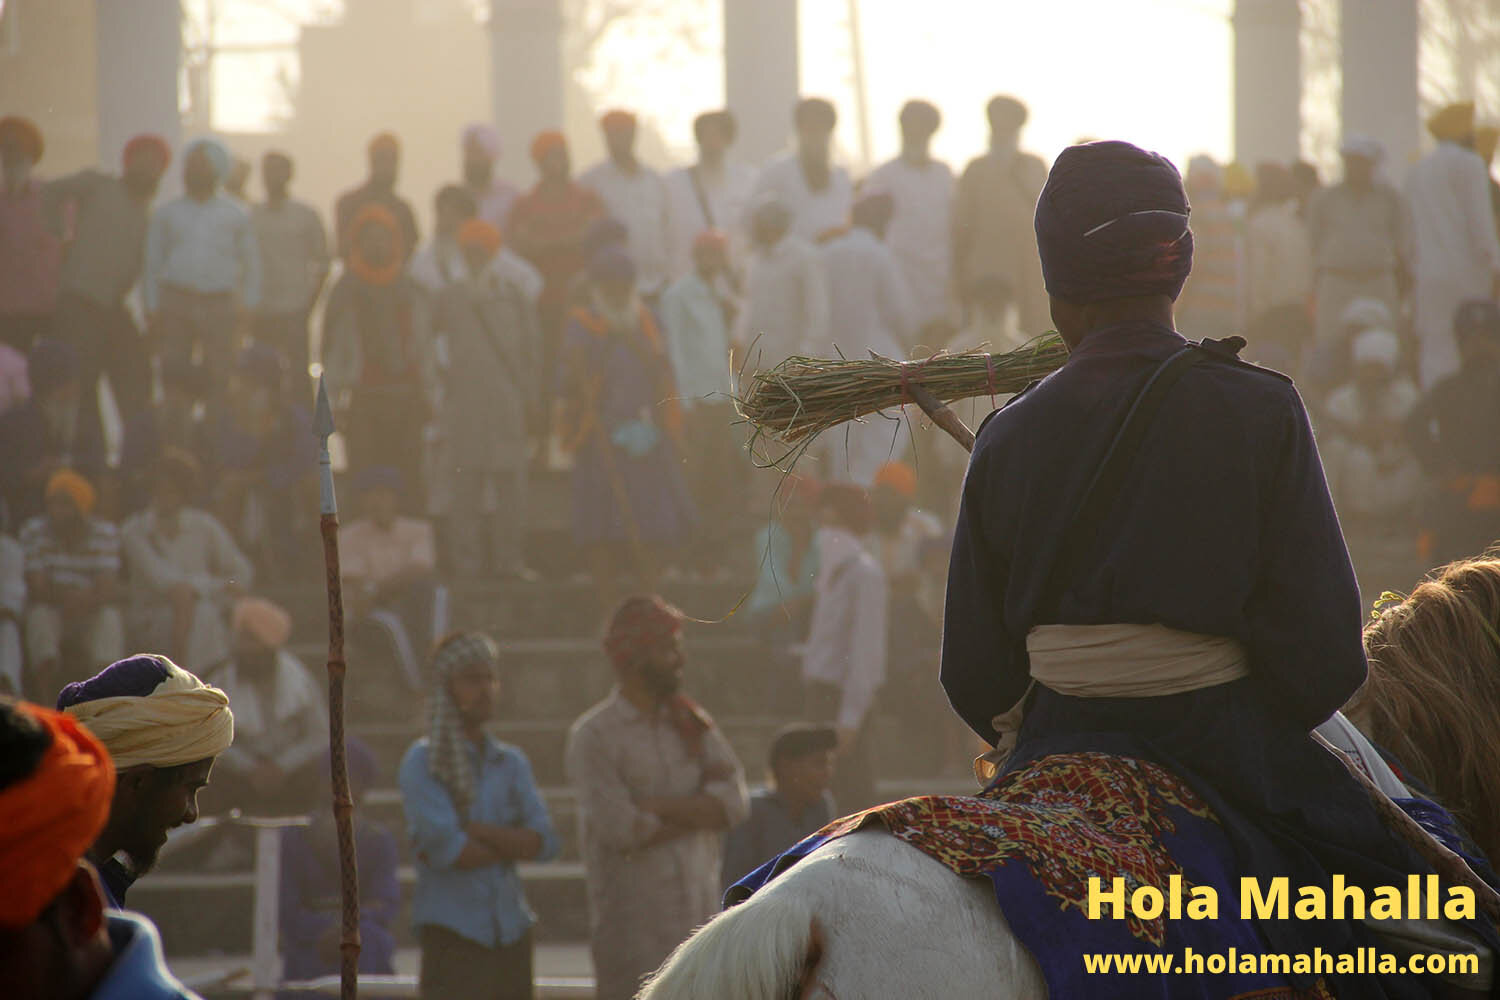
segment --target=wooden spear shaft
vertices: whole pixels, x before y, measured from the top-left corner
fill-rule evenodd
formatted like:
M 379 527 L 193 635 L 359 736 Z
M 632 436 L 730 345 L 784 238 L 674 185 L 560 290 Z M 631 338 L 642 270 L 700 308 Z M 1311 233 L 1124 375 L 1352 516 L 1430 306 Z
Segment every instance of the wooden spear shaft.
M 325 560 L 329 623 L 329 648 L 327 666 L 329 689 L 328 703 L 332 802 L 339 857 L 341 894 L 340 1000 L 356 1000 L 358 989 L 358 962 L 360 951 L 358 870 L 353 820 L 353 802 L 349 786 L 344 727 L 344 695 L 346 668 L 344 649 L 344 620 L 338 536 L 339 522 L 328 441 L 335 428 L 324 379 L 319 378 L 314 427 L 320 439 L 320 525 Z
M 976 436 L 950 408 L 919 383 L 911 382 L 906 387 L 907 394 L 932 420 L 934 424 L 954 438 L 966 451 L 972 453 Z

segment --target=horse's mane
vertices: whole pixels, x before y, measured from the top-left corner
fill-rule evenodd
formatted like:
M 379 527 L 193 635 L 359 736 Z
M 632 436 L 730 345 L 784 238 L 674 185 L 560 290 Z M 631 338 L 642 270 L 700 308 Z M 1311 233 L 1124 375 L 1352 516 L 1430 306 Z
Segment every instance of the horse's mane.
M 1483 557 L 1456 562 L 1436 571 L 1405 600 L 1382 608 L 1363 631 L 1369 666 L 1369 679 L 1348 705 L 1348 714 L 1363 723 L 1369 736 L 1390 751 L 1451 810 L 1490 858 L 1500 858 L 1500 550 L 1492 550 Z

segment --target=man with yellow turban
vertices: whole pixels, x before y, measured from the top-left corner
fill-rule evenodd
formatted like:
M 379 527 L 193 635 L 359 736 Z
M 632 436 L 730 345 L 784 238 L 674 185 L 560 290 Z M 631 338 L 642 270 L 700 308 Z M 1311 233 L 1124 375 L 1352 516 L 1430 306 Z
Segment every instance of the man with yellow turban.
M 32 672 L 29 687 L 48 699 L 61 681 L 57 674 L 65 648 L 91 665 L 110 662 L 124 654 L 123 622 L 118 604 L 121 561 L 118 533 L 112 523 L 91 517 L 97 501 L 95 489 L 81 473 L 61 468 L 50 475 L 45 488 L 45 513 L 25 522 L 19 538 L 24 551 L 28 604 L 26 615 L 26 645 Z
M 1457 306 L 1468 300 L 1494 298 L 1500 291 L 1500 245 L 1490 202 L 1488 170 L 1475 149 L 1475 110 L 1472 101 L 1445 106 L 1428 120 L 1428 128 L 1438 145 L 1413 167 L 1407 183 L 1414 227 L 1416 272 L 1414 327 L 1420 343 L 1420 372 L 1423 389 L 1431 388 L 1438 380 L 1457 371 L 1459 358 L 1452 327 Z
M 110 665 L 92 678 L 67 685 L 58 696 L 57 707 L 88 727 L 108 750 L 118 773 L 108 819 L 86 854 L 99 871 L 110 906 L 121 908 L 130 885 L 153 866 L 170 830 L 198 819 L 197 793 L 208 784 L 215 758 L 229 748 L 233 740 L 233 719 L 227 696 L 159 654 L 138 654 Z
M 117 773 L 100 741 L 73 718 L 29 704 L 0 700 L 0 961 L 6 997 L 15 1000 L 102 1000 L 128 997 L 134 1000 L 184 1000 L 193 996 L 165 968 L 155 927 L 139 915 L 108 911 L 97 877 L 84 853 L 107 820 Z

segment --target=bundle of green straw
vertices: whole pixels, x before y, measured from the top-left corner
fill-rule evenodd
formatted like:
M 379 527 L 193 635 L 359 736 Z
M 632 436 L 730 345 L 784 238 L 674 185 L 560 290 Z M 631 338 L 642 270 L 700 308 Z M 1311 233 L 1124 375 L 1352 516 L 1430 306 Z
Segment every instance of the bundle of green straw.
M 864 359 L 824 359 L 795 356 L 766 371 L 750 374 L 746 391 L 735 399 L 740 415 L 755 428 L 756 435 L 769 435 L 788 445 L 805 444 L 826 430 L 877 412 L 911 403 L 910 386 L 917 383 L 944 403 L 976 397 L 1005 395 L 1018 392 L 1031 382 L 1063 366 L 1069 351 L 1057 334 L 1048 333 L 1008 353 L 990 354 L 980 350 L 958 353 L 941 353 L 927 359 L 901 362 L 877 356 Z

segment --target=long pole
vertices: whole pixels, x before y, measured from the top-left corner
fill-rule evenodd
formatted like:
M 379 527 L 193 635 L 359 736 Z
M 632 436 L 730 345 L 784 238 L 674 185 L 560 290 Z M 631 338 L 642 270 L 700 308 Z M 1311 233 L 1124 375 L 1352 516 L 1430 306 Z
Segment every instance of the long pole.
M 344 652 L 344 622 L 338 537 L 338 516 L 329 449 L 329 438 L 335 429 L 324 378 L 319 377 L 314 428 L 320 440 L 320 524 L 325 561 L 329 619 L 328 700 L 332 803 L 339 854 L 342 922 L 340 948 L 340 1000 L 356 1000 L 358 989 L 358 960 L 361 948 L 359 925 L 359 897 L 357 859 L 352 815 L 353 805 L 348 779 L 344 729 L 344 694 L 346 667 Z

